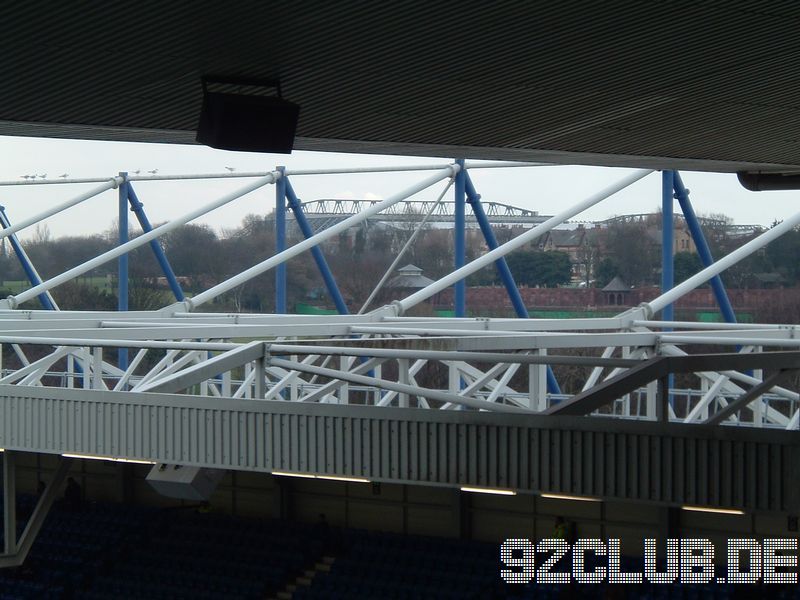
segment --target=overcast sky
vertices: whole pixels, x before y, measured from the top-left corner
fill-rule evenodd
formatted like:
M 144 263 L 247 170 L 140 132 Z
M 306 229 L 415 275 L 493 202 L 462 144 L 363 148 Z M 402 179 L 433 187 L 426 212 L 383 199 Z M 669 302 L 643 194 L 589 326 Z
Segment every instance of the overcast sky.
M 45 174 L 49 180 L 68 173 L 69 177 L 110 177 L 121 171 L 158 170 L 159 174 L 222 173 L 228 166 L 240 171 L 266 171 L 278 165 L 299 169 L 444 163 L 444 159 L 306 152 L 295 151 L 292 155 L 270 155 L 221 151 L 199 146 L 60 140 L 0 136 L 0 181 L 21 180 L 22 175 Z M 483 199 L 515 205 L 551 215 L 625 176 L 630 169 L 566 166 L 473 170 L 471 176 Z M 741 224 L 770 224 L 800 210 L 800 192 L 748 192 L 739 185 L 734 174 L 682 173 L 698 214 L 725 213 Z M 168 220 L 243 186 L 248 179 L 136 183 L 136 190 L 153 224 Z M 307 176 L 293 178 L 293 186 L 302 201 L 324 198 L 383 198 L 403 190 L 430 174 L 425 172 L 390 174 L 367 174 Z M 104 232 L 111 227 L 117 212 L 117 193 L 111 190 L 45 221 L 53 236 Z M 45 210 L 49 206 L 66 200 L 97 184 L 68 185 L 12 186 L 0 188 L 0 200 L 12 223 Z M 660 175 L 654 174 L 580 215 L 578 220 L 599 220 L 615 215 L 655 211 L 660 205 Z M 246 213 L 267 213 L 274 208 L 274 187 L 268 186 L 241 198 L 197 220 L 219 230 L 238 226 Z M 416 199 L 436 199 L 444 183 L 417 194 Z M 19 233 L 23 239 L 33 236 L 32 227 Z

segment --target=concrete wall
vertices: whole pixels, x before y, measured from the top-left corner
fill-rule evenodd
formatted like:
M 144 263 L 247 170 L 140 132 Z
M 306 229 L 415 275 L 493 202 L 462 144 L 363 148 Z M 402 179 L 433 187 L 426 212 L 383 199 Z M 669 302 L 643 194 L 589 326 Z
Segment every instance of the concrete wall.
M 526 306 L 530 309 L 564 308 L 581 309 L 601 307 L 612 310 L 617 308 L 608 304 L 607 294 L 596 288 L 579 289 L 575 288 L 535 288 L 521 287 L 520 291 Z M 750 312 L 769 309 L 779 303 L 800 304 L 800 288 L 788 288 L 786 289 L 731 289 L 727 290 L 731 302 L 735 309 Z M 472 310 L 504 309 L 510 311 L 512 306 L 504 287 L 469 287 L 467 291 L 467 307 Z M 691 291 L 676 303 L 677 308 L 688 309 L 713 309 L 717 306 L 711 288 Z M 655 287 L 633 288 L 626 296 L 626 306 L 634 306 L 653 299 L 660 294 L 659 288 Z M 437 304 L 441 307 L 452 306 L 453 292 L 452 288 L 443 291 L 437 299 Z

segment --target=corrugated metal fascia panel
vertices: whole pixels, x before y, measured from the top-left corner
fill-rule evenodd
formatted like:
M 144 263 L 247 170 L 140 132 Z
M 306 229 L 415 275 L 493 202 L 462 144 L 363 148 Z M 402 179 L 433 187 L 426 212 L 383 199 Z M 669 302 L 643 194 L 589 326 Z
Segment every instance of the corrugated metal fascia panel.
M 529 418 L 465 411 L 458 412 L 247 401 L 166 395 L 0 386 L 0 445 L 11 449 L 49 453 L 72 453 L 124 457 L 226 469 L 264 471 L 283 470 L 359 477 L 390 482 L 448 486 L 473 485 L 667 504 L 721 505 L 756 511 L 789 511 L 798 509 L 800 441 L 796 433 L 728 427 L 711 428 L 587 418 L 533 417 Z

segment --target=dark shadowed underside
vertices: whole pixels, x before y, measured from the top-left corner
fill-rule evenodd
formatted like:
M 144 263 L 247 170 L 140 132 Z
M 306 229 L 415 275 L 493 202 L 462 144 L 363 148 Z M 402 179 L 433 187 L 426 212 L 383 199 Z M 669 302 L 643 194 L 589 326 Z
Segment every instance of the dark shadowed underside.
M 302 107 L 297 149 L 539 160 L 570 163 L 688 168 L 727 171 L 751 168 L 786 170 L 800 165 L 800 3 L 789 2 L 726 1 L 504 2 L 204 2 L 140 0 L 134 3 L 103 2 L 87 3 L 18 2 L 5 7 L 0 25 L 0 134 L 119 140 L 193 143 L 202 98 L 200 77 L 207 74 L 281 78 L 284 96 Z

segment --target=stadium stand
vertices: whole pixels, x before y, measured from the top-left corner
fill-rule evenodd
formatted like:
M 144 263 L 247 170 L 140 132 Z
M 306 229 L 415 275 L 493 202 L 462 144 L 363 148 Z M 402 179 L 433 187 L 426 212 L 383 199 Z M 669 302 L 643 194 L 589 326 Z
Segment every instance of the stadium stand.
M 309 527 L 277 521 L 244 520 L 213 513 L 204 514 L 193 510 L 155 509 L 124 505 L 94 503 L 75 510 L 62 504 L 51 511 L 24 568 L 0 571 L 0 600 L 81 598 L 86 599 L 115 598 L 200 598 L 263 598 L 284 586 L 286 578 L 301 572 L 305 564 L 316 559 L 308 552 L 320 552 L 321 546 L 313 540 Z M 33 503 L 32 497 L 20 496 L 20 508 Z
M 358 530 L 347 531 L 342 555 L 335 560 L 328 570 L 322 570 L 313 580 L 310 586 L 297 588 L 292 598 L 300 599 L 389 598 L 439 598 L 448 599 L 489 597 L 498 578 L 497 571 L 498 550 L 496 545 L 491 544 Z
M 159 508 L 107 503 L 90 503 L 76 508 L 62 502 L 52 510 L 24 568 L 0 570 L 0 600 L 99 600 L 108 598 L 169 600 L 186 599 L 210 600 L 223 598 L 317 600 L 374 599 L 507 599 L 602 598 L 669 600 L 727 600 L 762 597 L 765 587 L 722 584 L 698 585 L 577 585 L 508 585 L 499 578 L 498 545 L 489 543 L 333 527 L 324 522 L 315 524 L 237 517 L 209 511 L 205 507 Z M 768 586 L 769 596 L 787 600 L 800 598 L 798 586 Z M 19 495 L 18 504 L 21 520 L 31 511 L 35 496 Z M 622 558 L 622 571 L 643 572 L 642 559 Z M 555 570 L 569 570 L 569 563 L 562 560 Z

